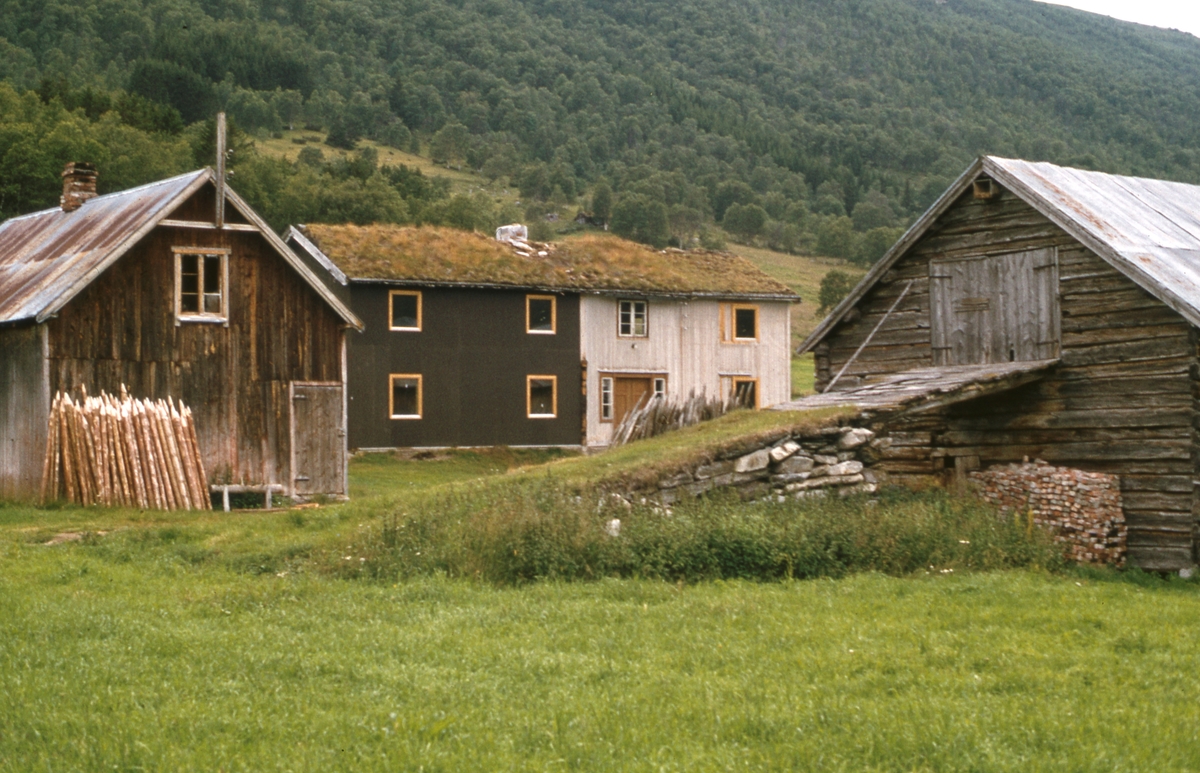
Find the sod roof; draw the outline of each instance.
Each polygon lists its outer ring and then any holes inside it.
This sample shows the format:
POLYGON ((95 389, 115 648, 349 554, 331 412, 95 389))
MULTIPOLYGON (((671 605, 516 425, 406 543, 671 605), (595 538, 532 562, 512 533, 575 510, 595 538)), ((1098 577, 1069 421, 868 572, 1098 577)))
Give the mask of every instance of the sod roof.
POLYGON ((302 232, 353 281, 375 281, 406 284, 498 286, 590 292, 634 292, 665 295, 798 299, 795 293, 743 258, 725 252, 668 250, 660 251, 607 234, 590 234, 551 244, 531 243, 531 254, 524 254, 512 244, 499 242, 486 235, 439 227, 366 226, 313 224, 302 227, 302 232))

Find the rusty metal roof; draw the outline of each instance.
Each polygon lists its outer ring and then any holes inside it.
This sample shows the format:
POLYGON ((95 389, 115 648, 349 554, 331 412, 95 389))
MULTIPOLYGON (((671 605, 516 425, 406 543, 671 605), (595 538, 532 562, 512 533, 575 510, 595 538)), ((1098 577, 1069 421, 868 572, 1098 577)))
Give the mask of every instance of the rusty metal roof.
POLYGON ((855 303, 933 226, 935 222, 981 175, 991 177, 1194 325, 1200 326, 1200 186, 1150 179, 1114 175, 1057 166, 1052 164, 985 156, 975 161, 889 251, 802 344, 799 351, 806 351, 820 341, 855 303))
POLYGON ((66 302, 141 238, 145 233, 209 179, 207 169, 193 172, 124 191, 93 198, 74 211, 65 212, 59 207, 13 218, 0 224, 0 323, 30 319, 43 320, 60 309, 66 302))
MULTIPOLYGON (((0 323, 33 320, 40 323, 57 312, 176 208, 206 184, 215 181, 213 170, 207 168, 119 192, 92 198, 77 209, 66 213, 59 207, 16 217, 0 223, 0 323)), ((227 200, 241 212, 347 323, 361 329, 362 323, 301 261, 237 194, 227 188, 227 200)))

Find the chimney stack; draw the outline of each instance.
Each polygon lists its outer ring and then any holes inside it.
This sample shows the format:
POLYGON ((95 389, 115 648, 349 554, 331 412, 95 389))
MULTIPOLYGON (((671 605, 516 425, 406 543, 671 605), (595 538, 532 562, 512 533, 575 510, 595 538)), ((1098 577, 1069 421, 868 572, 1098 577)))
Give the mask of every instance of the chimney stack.
POLYGON ((94 164, 83 162, 69 162, 62 173, 63 183, 63 192, 60 202, 63 212, 71 212, 82 206, 84 202, 97 196, 96 188, 97 172, 94 164))

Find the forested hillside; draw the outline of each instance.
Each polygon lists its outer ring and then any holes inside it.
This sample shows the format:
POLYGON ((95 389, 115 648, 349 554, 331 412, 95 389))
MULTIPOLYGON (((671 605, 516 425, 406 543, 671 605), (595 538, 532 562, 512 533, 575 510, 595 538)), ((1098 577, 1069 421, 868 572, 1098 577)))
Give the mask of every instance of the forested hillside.
MULTIPOLYGON (((38 176, 85 149, 108 167, 101 185, 121 185, 208 160, 204 120, 223 107, 249 136, 305 126, 346 147, 365 137, 510 181, 526 199, 595 206, 618 229, 654 243, 697 238, 714 222, 738 238, 869 261, 975 156, 983 152, 1200 182, 1200 39, 1021 0, 378 0, 0 0, 0 74, 13 88, 0 93, 0 212, 6 215, 45 204, 55 193, 38 176)), ((357 171, 314 158, 291 164, 259 157, 243 141, 234 181, 258 204, 289 191, 293 199, 275 219, 414 220, 444 193, 426 180, 361 159, 357 171)), ((480 201, 458 204, 460 222, 481 225, 502 214, 480 201)))

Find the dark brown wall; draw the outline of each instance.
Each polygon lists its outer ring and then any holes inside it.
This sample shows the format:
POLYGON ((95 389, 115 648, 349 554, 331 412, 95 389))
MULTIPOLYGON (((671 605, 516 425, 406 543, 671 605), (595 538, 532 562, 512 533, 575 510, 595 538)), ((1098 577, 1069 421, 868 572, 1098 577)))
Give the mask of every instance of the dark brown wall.
POLYGON ((579 299, 574 295, 558 295, 556 335, 528 335, 525 328, 525 291, 423 288, 423 329, 419 332, 388 331, 388 286, 351 283, 352 308, 365 323, 365 333, 349 333, 349 443, 352 448, 432 446, 543 445, 579 445, 581 441, 581 389, 579 299), (410 373, 423 375, 423 419, 394 421, 387 416, 390 373, 410 373), (526 418, 526 375, 558 375, 558 411, 556 419, 526 418))
POLYGON ((194 411, 201 448, 212 482, 287 483, 289 454, 287 388, 289 381, 340 381, 341 320, 259 234, 158 228, 90 285, 49 322, 52 390, 77 390, 82 383, 91 392, 101 389, 115 393, 124 382, 134 396, 181 398, 194 411), (174 325, 174 262, 171 248, 179 246, 229 246, 230 324, 188 323, 174 325))
POLYGON ((1061 364, 1041 381, 1000 396, 966 403, 938 415, 916 418, 901 424, 886 465, 895 475, 937 474, 959 457, 977 458, 982 466, 1037 457, 1058 465, 1119 474, 1128 521, 1130 560, 1144 568, 1173 569, 1192 564, 1196 433, 1197 347, 1195 332, 1186 321, 1007 191, 997 202, 978 202, 967 193, 858 305, 862 317, 833 331, 817 358, 819 383, 835 373, 881 318, 908 280, 915 280, 911 293, 847 373, 862 376, 930 366, 928 271, 929 259, 1058 247, 1062 327, 1061 364))
POLYGON ((32 499, 39 496, 47 431, 49 400, 46 390, 43 368, 42 327, 35 325, 0 328, 0 499, 32 499))

